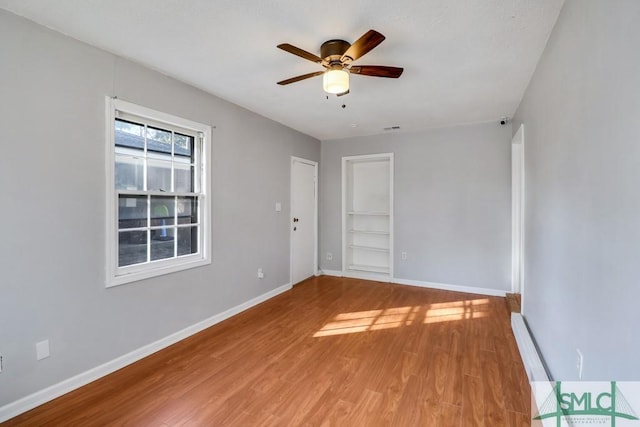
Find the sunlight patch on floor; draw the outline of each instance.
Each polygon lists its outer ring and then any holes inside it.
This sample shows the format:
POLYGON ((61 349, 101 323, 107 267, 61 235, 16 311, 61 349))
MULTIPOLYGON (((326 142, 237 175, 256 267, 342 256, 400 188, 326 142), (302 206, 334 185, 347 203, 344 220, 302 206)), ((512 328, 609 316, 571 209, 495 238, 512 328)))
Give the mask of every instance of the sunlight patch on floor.
POLYGON ((453 302, 428 304, 421 306, 409 306, 354 312, 339 313, 312 336, 316 337, 331 336, 397 328, 412 325, 416 320, 425 324, 476 319, 487 317, 489 313, 489 299, 462 300, 453 302))
POLYGON ((443 303, 431 304, 426 313, 424 323, 426 324, 442 322, 482 318, 488 316, 489 306, 489 299, 476 299, 474 300, 467 300, 448 303, 443 303))

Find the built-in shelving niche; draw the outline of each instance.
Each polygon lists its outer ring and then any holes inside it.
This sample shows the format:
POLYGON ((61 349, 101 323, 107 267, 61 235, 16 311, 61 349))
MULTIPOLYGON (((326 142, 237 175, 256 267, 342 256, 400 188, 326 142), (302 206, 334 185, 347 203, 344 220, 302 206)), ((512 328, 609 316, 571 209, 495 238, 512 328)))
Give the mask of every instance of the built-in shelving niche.
POLYGON ((342 157, 342 212, 343 272, 344 276, 389 281, 393 276, 393 153, 342 157))

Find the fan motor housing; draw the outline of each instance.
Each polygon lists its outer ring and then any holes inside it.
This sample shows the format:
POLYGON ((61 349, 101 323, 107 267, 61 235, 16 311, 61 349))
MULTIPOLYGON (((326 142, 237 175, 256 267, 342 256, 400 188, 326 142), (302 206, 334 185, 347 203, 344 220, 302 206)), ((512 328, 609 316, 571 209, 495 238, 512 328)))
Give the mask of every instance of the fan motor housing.
POLYGON ((341 57, 349 48, 351 44, 343 40, 329 40, 325 42, 321 45, 321 55, 322 59, 328 63, 335 61, 340 61, 341 57))

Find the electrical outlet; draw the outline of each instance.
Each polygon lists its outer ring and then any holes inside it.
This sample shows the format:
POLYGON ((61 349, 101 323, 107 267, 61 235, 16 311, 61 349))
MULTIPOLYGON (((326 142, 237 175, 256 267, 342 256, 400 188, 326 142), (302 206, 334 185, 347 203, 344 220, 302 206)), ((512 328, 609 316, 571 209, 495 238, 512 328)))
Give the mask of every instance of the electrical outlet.
POLYGON ((576 363, 576 367, 578 371, 578 377, 581 381, 582 379, 583 371, 584 359, 583 355, 580 349, 576 349, 577 355, 576 363))
POLYGON ((405 261, 407 260, 407 252, 401 252, 401 259, 405 261))
POLYGON ((257 272, 257 276, 259 279, 263 279, 265 277, 264 274, 263 269, 261 268, 259 268, 257 272))
POLYGON ((331 261, 333 258, 333 256, 331 252, 327 252, 326 255, 326 259, 327 261, 331 261))

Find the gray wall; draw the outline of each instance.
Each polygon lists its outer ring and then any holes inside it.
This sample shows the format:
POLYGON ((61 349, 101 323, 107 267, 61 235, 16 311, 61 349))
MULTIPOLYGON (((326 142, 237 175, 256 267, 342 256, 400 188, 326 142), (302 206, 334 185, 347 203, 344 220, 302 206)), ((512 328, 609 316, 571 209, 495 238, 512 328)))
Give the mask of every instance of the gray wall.
POLYGON ((640 38, 640 1, 567 0, 515 118, 514 132, 522 121, 525 126, 525 179, 526 185, 525 240, 525 287, 524 314, 554 378, 559 379, 576 379, 576 347, 584 353, 584 380, 640 380, 638 325, 640 321, 639 301, 640 253, 640 139, 640 56, 637 51, 640 38))
POLYGON ((319 161, 320 142, 199 90, 105 52, 73 40, 0 10, 0 178, 1 222, 0 352, 4 357, 4 369, 0 376, 0 406, 115 358, 289 282, 289 233, 288 229, 290 154, 319 161), (213 135, 212 183, 213 187, 212 265, 109 289, 105 289, 105 95, 111 95, 161 111, 216 126, 213 135), (50 339, 52 357, 36 362, 35 342, 50 339), (258 281, 256 268, 263 267, 267 278, 258 281), (275 201, 282 202, 283 212, 275 212, 275 201))
POLYGON ((497 122, 412 133, 388 134, 322 142, 320 217, 321 234, 320 261, 322 269, 341 270, 341 160, 343 156, 389 152, 394 152, 394 222, 395 278, 504 290, 510 289, 511 255, 511 199, 510 126, 501 126, 497 122), (399 255, 405 250, 409 258, 404 262, 399 255), (326 261, 326 252, 333 253, 333 261, 326 261))

